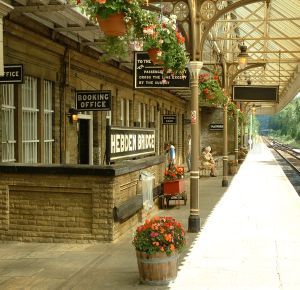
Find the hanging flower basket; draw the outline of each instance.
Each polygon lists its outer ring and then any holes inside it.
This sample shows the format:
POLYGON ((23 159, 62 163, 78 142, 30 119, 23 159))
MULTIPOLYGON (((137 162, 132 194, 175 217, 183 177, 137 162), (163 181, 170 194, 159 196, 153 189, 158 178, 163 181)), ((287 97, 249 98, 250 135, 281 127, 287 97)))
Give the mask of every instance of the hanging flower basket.
POLYGON ((149 50, 148 48, 148 52, 147 50, 150 59, 152 63, 156 65, 157 64, 163 64, 163 61, 158 58, 158 53, 161 51, 157 48, 150 48, 149 50))
POLYGON ((96 15, 97 20, 101 29, 106 36, 122 36, 126 34, 127 30, 126 24, 124 19, 125 15, 124 13, 116 13, 110 15, 105 19, 102 18, 98 15, 96 15))

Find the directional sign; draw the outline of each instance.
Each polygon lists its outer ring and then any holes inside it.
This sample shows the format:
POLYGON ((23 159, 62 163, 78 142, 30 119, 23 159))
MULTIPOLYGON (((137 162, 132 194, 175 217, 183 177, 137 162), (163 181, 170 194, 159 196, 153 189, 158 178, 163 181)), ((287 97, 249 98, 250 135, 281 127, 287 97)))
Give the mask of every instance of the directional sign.
POLYGON ((185 88, 189 88, 189 72, 187 67, 183 75, 179 75, 167 74, 165 77, 163 74, 163 67, 158 65, 154 65, 150 60, 147 52, 136 52, 134 59, 134 88, 151 88, 170 89, 185 88))

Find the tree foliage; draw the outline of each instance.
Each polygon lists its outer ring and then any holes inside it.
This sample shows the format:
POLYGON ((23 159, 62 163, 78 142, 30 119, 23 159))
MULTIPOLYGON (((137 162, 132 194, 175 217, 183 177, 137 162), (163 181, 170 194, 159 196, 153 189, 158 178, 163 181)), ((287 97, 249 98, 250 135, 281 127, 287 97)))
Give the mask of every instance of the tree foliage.
POLYGON ((293 139, 298 142, 300 142, 300 98, 296 98, 290 103, 281 111, 275 115, 270 118, 269 123, 269 129, 270 129, 277 135, 287 137, 291 139, 293 139))

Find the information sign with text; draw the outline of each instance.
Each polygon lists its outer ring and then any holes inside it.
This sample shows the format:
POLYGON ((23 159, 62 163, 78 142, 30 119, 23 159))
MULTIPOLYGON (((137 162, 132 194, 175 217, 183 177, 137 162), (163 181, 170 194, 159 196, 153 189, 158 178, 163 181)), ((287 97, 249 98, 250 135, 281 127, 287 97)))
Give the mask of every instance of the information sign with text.
POLYGON ((101 90, 99 91, 76 91, 76 109, 79 111, 89 111, 93 110, 98 111, 110 111, 111 109, 111 91, 109 90, 101 90))
POLYGON ((4 75, 0 77, 0 83, 11 83, 9 84, 16 83, 23 83, 23 65, 21 64, 13 64, 11 65, 4 65, 4 75))
POLYGON ((175 114, 171 115, 163 115, 162 118, 162 125, 173 125, 177 124, 177 115, 173 115, 175 114))
POLYGON ((155 129, 137 128, 110 127, 108 125, 107 130, 107 146, 106 150, 108 163, 111 161, 123 159, 133 159, 142 156, 148 155, 155 154, 155 129))
POLYGON ((185 72, 183 75, 176 75, 168 74, 163 78, 163 67, 158 65, 154 65, 150 60, 147 52, 135 52, 134 61, 134 88, 151 88, 170 89, 185 88, 189 88, 189 72, 186 67, 185 72))

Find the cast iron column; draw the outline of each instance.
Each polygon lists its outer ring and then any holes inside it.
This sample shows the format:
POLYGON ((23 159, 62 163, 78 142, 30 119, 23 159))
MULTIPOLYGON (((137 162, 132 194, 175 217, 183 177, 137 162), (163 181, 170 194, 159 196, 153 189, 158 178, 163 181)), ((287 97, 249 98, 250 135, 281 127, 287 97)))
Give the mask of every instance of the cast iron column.
POLYGON ((199 142, 200 138, 199 125, 200 117, 199 112, 198 79, 200 71, 203 65, 203 62, 197 61, 191 61, 189 64, 190 79, 191 97, 191 160, 190 183, 190 214, 188 222, 188 231, 195 233, 200 231, 199 201, 199 170, 198 166, 199 152, 199 142))
POLYGON ((234 141, 235 149, 234 147, 235 157, 235 161, 238 162, 238 114, 239 116, 238 111, 234 116, 235 125, 234 128, 234 141))
POLYGON ((227 187, 228 185, 228 147, 227 142, 228 142, 227 126, 228 128, 227 121, 227 103, 224 107, 223 124, 224 122, 223 131, 223 174, 222 187, 227 187))

